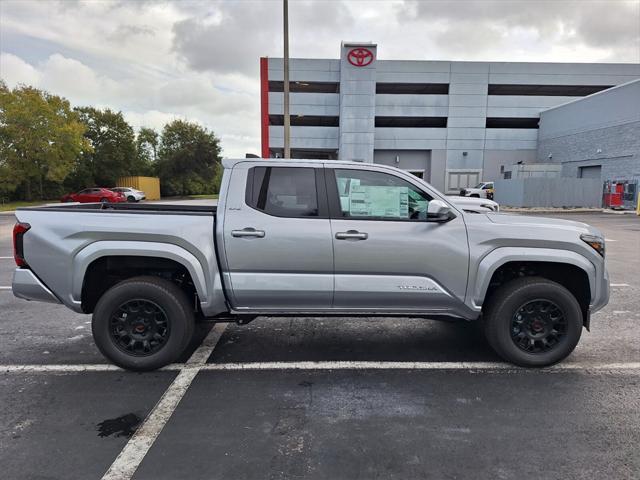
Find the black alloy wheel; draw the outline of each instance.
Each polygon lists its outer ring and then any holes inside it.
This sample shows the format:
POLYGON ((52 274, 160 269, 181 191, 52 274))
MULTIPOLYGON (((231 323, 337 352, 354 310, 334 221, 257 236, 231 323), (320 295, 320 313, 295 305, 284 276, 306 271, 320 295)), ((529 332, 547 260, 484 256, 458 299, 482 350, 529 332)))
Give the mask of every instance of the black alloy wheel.
POLYGON ((580 338, 583 326, 583 310, 575 296, 563 285, 546 278, 532 276, 518 278, 507 282, 497 288, 483 306, 483 321, 487 340, 491 347, 504 359, 514 364, 526 367, 542 367, 552 365, 566 358, 575 348, 580 338))
POLYGON ((534 354, 546 352, 554 348, 563 339, 567 331, 567 323, 564 312, 554 302, 544 299, 535 299, 524 304, 517 310, 512 319, 511 328, 511 337, 516 346, 525 352, 534 354))
POLYGON ((168 279, 150 276, 141 276, 121 281, 105 292, 98 301, 93 311, 92 332, 97 348, 113 363, 123 368, 136 371, 147 371, 159 368, 176 361, 188 346, 194 331, 194 309, 193 302, 179 286, 168 279))
POLYGON ((142 299, 133 299, 122 304, 113 313, 110 320, 110 332, 113 342, 125 353, 135 356, 147 356, 155 353, 164 347, 170 334, 170 321, 165 311, 158 305, 150 300, 142 299))

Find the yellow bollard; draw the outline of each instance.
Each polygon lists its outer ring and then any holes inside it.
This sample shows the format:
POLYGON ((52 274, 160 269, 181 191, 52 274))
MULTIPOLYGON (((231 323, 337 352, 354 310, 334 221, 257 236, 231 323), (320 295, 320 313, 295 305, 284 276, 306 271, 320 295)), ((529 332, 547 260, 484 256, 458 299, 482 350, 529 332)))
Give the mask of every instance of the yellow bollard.
POLYGON ((637 212, 636 212, 639 217, 640 215, 640 192, 638 195, 637 210, 637 212))

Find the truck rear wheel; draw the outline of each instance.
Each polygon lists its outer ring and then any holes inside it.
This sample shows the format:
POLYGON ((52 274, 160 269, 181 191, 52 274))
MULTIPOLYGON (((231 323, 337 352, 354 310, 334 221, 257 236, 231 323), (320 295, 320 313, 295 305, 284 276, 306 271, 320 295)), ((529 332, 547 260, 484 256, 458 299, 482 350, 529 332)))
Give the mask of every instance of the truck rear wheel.
POLYGON ((583 324, 582 311, 576 298, 562 285, 541 277, 527 277, 513 280, 503 285, 492 295, 484 312, 485 335, 492 348, 504 359, 514 364, 526 367, 541 367, 554 364, 562 360, 572 353, 580 338, 583 324))
POLYGON ((99 300, 94 310, 92 324, 93 337, 97 346, 104 356, 117 365, 126 369, 138 371, 147 371, 159 368, 177 360, 189 343, 193 335, 194 327, 193 309, 185 293, 171 281, 157 277, 143 276, 123 281, 109 289, 99 300))

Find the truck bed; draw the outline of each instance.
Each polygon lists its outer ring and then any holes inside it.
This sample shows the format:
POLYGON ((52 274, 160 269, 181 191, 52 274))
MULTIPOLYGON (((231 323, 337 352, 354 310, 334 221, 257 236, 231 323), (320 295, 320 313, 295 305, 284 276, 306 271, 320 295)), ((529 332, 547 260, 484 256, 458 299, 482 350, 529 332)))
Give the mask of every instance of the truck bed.
POLYGON ((216 215, 217 206, 199 205, 166 204, 146 203, 139 204, 131 203, 73 203, 69 204, 52 205, 40 207, 26 207, 20 208, 17 210, 60 212, 65 212, 69 213, 76 212, 132 213, 157 214, 174 214, 197 215, 216 215))
MULTIPOLYGON (((16 209, 16 217, 19 222, 29 224, 30 228, 23 241, 24 255, 29 268, 20 273, 24 276, 30 272, 59 300, 74 311, 81 312, 82 291, 86 272, 100 257, 154 258, 177 263, 189 271, 199 297, 203 311, 207 311, 218 276, 215 242, 216 206, 171 205, 146 203, 138 204, 123 203, 113 204, 79 204, 75 203, 16 209)), ((149 260, 152 269, 154 260, 149 260)))

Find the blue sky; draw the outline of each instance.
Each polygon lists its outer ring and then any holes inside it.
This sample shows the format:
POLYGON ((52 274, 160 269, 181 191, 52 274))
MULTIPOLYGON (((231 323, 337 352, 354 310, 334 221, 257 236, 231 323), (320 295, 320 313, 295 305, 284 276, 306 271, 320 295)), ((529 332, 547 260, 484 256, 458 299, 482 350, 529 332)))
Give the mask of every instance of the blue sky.
MULTIPOLYGON (((259 152, 259 56, 281 56, 281 2, 244 0, 212 1, 158 1, 0 0, 0 77, 12 86, 22 82, 68 97, 74 105, 94 105, 122 110, 134 127, 149 126, 160 129, 164 123, 178 117, 192 119, 215 131, 222 140, 224 156, 243 156, 245 152, 259 152)), ((380 59, 480 60, 574 62, 640 62, 640 0, 602 0, 380 1, 290 0, 291 55, 299 57, 337 58, 341 40, 376 41, 380 59)))

